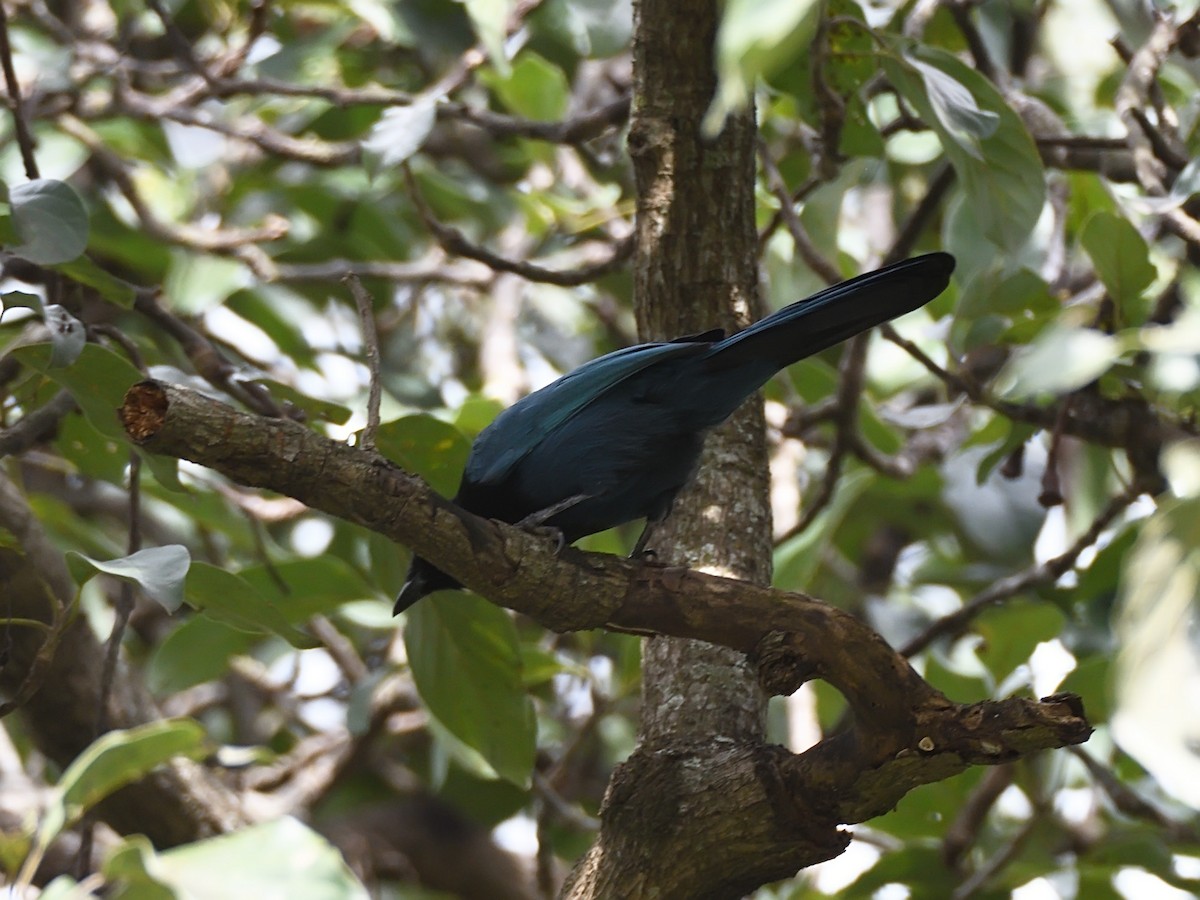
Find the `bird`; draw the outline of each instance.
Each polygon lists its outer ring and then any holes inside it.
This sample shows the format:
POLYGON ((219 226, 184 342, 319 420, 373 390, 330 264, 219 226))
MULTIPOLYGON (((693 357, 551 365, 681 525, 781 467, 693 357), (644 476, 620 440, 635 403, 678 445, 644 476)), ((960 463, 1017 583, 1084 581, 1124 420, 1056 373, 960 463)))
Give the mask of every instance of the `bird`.
MULTIPOLYGON (((721 329, 619 349, 586 363, 504 409, 474 440, 453 503, 476 515, 526 527, 555 528, 561 545, 637 519, 647 520, 631 556, 641 556, 654 525, 668 517, 675 499, 694 474, 706 436, 781 369, 866 330, 925 305, 947 287, 956 262, 949 253, 935 252, 901 261, 832 286, 781 309, 729 337, 721 329)), ((393 610, 397 615, 434 590, 461 588, 458 581, 415 554, 393 610)))

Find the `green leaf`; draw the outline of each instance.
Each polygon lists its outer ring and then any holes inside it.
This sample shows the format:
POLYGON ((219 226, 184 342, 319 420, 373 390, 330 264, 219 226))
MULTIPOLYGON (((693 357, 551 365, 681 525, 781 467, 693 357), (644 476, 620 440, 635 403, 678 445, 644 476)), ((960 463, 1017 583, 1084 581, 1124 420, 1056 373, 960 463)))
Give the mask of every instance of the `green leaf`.
POLYGON ((905 60, 922 79, 930 103, 945 133, 950 134, 964 150, 978 159, 983 158, 979 142, 994 135, 999 125, 999 115, 995 112, 980 108, 970 91, 950 74, 913 56, 906 56, 905 60))
POLYGON ((1110 212, 1097 212, 1089 218, 1081 234, 1081 243, 1092 260, 1098 275, 1111 297, 1123 314, 1123 324, 1142 324, 1149 309, 1141 301, 1143 292, 1156 278, 1156 269, 1150 261, 1148 246, 1136 228, 1126 218, 1110 212))
POLYGON ((0 319, 4 311, 17 308, 26 308, 38 311, 42 310, 42 302, 39 296, 22 291, 8 291, 0 294, 0 319))
POLYGON ((138 551, 123 558, 106 561, 95 560, 74 551, 68 551, 66 555, 69 567, 77 583, 83 584, 98 572, 139 585, 146 595, 160 604, 169 612, 174 612, 183 604, 183 586, 190 564, 190 555, 183 545, 168 545, 138 551))
POLYGON ((234 656, 246 653, 261 640, 260 635, 244 631, 205 615, 195 615, 185 621, 171 632, 156 646, 147 666, 146 679, 151 691, 160 696, 173 693, 201 683, 218 679, 227 674, 229 661, 234 656))
POLYGON ((1028 313, 1048 313, 1059 310, 1060 306, 1050 294, 1048 287, 1042 278, 1028 269, 1023 268, 1008 275, 996 270, 982 272, 964 286, 956 312, 956 319, 972 320, 983 315, 995 314, 1013 317, 1028 313))
POLYGON ((428 415, 413 415, 382 424, 377 433, 377 448, 379 452, 406 470, 422 477, 439 493, 447 497, 453 496, 456 491, 470 451, 470 444, 455 427, 428 415))
POLYGON ((505 48, 507 25, 515 7, 513 0, 457 0, 464 5, 476 32, 487 53, 492 66, 503 75, 507 75, 510 67, 505 48))
POLYGON ((71 414, 62 419, 59 426, 56 444, 63 457, 72 463, 80 473, 92 478, 97 478, 124 487, 126 471, 130 460, 130 451, 127 445, 100 434, 84 415, 71 414))
MULTIPOLYGON (((1045 181, 1041 158, 1021 119, 988 80, 947 52, 919 45, 882 59, 883 69, 899 93, 939 135, 948 160, 954 166, 969 201, 969 207, 986 237, 1002 250, 1015 251, 1027 242, 1042 211, 1045 197, 1045 181), (939 83, 939 91, 932 92, 928 82, 930 70, 940 72, 947 80, 939 83), (974 101, 973 109, 956 91, 945 88, 951 81, 965 89, 974 101), (995 128, 989 131, 991 116, 995 116, 995 128)), ((899 51, 902 45, 898 40, 893 44, 899 51)))
POLYGON ((143 836, 129 838, 106 861, 103 872, 108 879, 128 885, 116 898, 187 898, 191 900, 266 900, 271 897, 292 900, 368 900, 369 894, 348 867, 341 853, 322 836, 290 816, 157 853, 143 836), (161 894, 148 889, 157 887, 161 894))
POLYGON ((874 474, 868 469, 857 469, 842 478, 829 504, 804 531, 780 545, 775 552, 774 563, 776 583, 794 590, 808 589, 824 554, 831 543, 838 527, 855 502, 875 480, 874 474))
POLYGON ((757 79, 771 74, 794 60, 811 42, 816 28, 819 5, 815 0, 729 0, 725 5, 717 37, 716 53, 718 85, 713 101, 703 121, 704 134, 714 136, 720 132, 728 115, 745 107, 751 96, 757 79))
POLYGON ((1060 394, 1075 390, 1093 381, 1109 369, 1122 353, 1122 345, 1118 339, 1095 329, 1055 326, 1046 330, 1031 344, 1018 350, 996 379, 1004 396, 1020 399, 1042 393, 1060 394))
POLYGON ((318 613, 328 614, 348 602, 377 598, 379 593, 362 575, 343 560, 328 554, 319 557, 287 560, 268 566, 264 565, 247 567, 239 575, 286 617, 289 622, 301 622, 318 613))
POLYGON ((1028 662, 1030 656, 1038 644, 1059 636, 1065 623, 1065 617, 1057 607, 1046 603, 1017 602, 987 610, 977 618, 975 629, 984 639, 977 653, 998 684, 1020 665, 1028 662))
POLYGON ((961 879, 952 869, 944 864, 937 844, 909 844, 899 851, 885 853, 878 862, 838 895, 846 900, 855 900, 873 897, 879 889, 890 883, 921 885, 922 897, 952 897, 961 879))
POLYGON ((88 244, 88 216, 82 200, 72 187, 65 182, 49 179, 39 179, 11 187, 9 193, 13 222, 21 243, 8 249, 12 254, 39 265, 53 265, 70 261, 80 256, 88 244))
POLYGON ((110 274, 99 267, 87 257, 82 256, 76 259, 56 265, 55 269, 77 282, 92 288, 108 300, 124 308, 132 308, 136 298, 136 292, 132 285, 110 274))
POLYGON ((1112 661, 1105 655, 1097 655, 1082 661, 1067 675, 1059 686, 1058 691, 1074 693, 1081 698, 1090 723, 1097 726, 1107 723, 1111 717, 1111 695, 1112 661))
POLYGON ((563 70, 534 53, 525 51, 512 67, 510 74, 506 79, 493 79, 492 87, 503 102, 513 113, 528 119, 544 121, 557 121, 566 114, 570 98, 570 87, 563 70))
POLYGON ((258 634, 277 634, 299 649, 310 649, 319 645, 318 641, 290 624, 284 614, 247 581, 235 574, 203 562, 194 562, 188 575, 186 586, 186 599, 189 604, 218 620, 245 631, 258 634))
POLYGON ((529 783, 536 746, 536 724, 532 703, 525 691, 515 626, 507 612, 472 594, 452 595, 442 592, 409 610, 403 638, 416 685, 430 713, 458 740, 479 753, 497 775, 523 787, 529 783))
POLYGON ((166 719, 129 729, 109 732, 95 741, 76 758, 62 775, 38 831, 37 842, 44 848, 60 831, 117 789, 138 779, 169 759, 181 754, 194 756, 203 751, 205 732, 200 724, 190 719, 166 719))
POLYGON ((398 106, 387 109, 363 142, 363 151, 368 170, 373 173, 393 169, 410 158, 422 147, 436 120, 436 97, 422 96, 407 106, 398 106))
POLYGON ((22 362, 52 379, 70 392, 83 412, 96 429, 106 436, 128 445, 127 437, 116 413, 129 386, 144 378, 143 374, 123 357, 97 344, 86 344, 74 364, 65 368, 53 366, 53 346, 48 343, 39 343, 16 349, 13 354, 22 362))
POLYGON ((538 10, 545 15, 545 26, 560 33, 564 43, 569 43, 580 56, 594 59, 610 57, 627 50, 632 36, 632 12, 630 0, 550 0, 538 10))

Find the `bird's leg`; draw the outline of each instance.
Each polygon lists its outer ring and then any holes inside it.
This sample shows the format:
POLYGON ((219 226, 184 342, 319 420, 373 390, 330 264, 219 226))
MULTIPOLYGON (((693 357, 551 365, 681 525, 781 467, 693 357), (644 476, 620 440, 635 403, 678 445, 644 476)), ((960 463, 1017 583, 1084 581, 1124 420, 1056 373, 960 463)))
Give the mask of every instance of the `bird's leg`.
POLYGON ((588 499, 592 495, 582 494, 577 494, 528 515, 516 523, 517 527, 532 531, 549 532, 556 542, 555 554, 560 554, 566 544, 565 537, 560 529, 553 526, 546 526, 544 523, 554 516, 588 499))
POLYGON ((629 556, 630 559, 648 559, 657 556, 656 551, 644 549, 649 539, 660 520, 659 519, 647 518, 645 525, 629 556))

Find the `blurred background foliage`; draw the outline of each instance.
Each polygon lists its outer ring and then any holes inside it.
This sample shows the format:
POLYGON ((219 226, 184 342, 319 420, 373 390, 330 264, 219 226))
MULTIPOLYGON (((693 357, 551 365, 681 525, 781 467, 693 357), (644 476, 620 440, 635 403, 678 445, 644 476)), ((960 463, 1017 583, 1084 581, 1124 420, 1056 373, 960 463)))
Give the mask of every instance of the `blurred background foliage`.
MULTIPOLYGON (((122 674, 151 690, 164 719, 111 733, 69 765, 41 747, 27 710, 6 716, 0 742, 3 877, 48 886, 46 896, 76 896, 73 877, 120 897, 184 895, 221 872, 228 897, 279 889, 287 896, 548 896, 589 841, 611 767, 631 750, 639 704, 639 639, 600 632, 556 636, 469 595, 442 596, 391 618, 408 552, 358 527, 227 482, 208 470, 133 453, 113 413, 128 386, 149 372, 352 441, 363 424, 368 376, 359 320, 343 275, 357 273, 374 301, 384 391, 380 451, 451 495, 471 440, 503 406, 592 357, 636 341, 628 266, 635 189, 623 137, 630 104, 631 4, 617 0, 317 0, 281 3, 267 0, 14 0, 5 4, 10 58, 22 95, 2 119, 4 314, 0 324, 4 552, 33 559, 28 528, 43 533, 76 580, 79 611, 102 642, 129 607, 122 674), (203 760, 257 824, 170 850, 95 826, 93 861, 76 865, 80 815, 113 790, 181 751, 203 760)), ((758 198, 764 310, 876 265, 890 251, 949 250, 960 261, 951 290, 870 343, 861 394, 841 392, 838 348, 794 366, 768 387, 778 584, 857 612, 906 653, 930 682, 958 701, 1067 690, 1080 694, 1097 733, 1085 747, 926 786, 865 827, 844 857, 761 892, 761 897, 1194 897, 1200 882, 1200 532, 1200 284, 1198 27, 1193 9, 1099 0, 879 3, 728 0, 715 61, 722 79, 707 127, 753 96, 761 128, 758 198)), ((845 704, 819 683, 772 707, 776 740, 800 750, 836 724, 845 704)), ((586 538, 588 550, 627 552, 632 529, 586 538)), ((96 717, 100 702, 74 687, 61 704, 96 717)), ((7 667, 3 698, 19 700, 23 674, 7 667)))

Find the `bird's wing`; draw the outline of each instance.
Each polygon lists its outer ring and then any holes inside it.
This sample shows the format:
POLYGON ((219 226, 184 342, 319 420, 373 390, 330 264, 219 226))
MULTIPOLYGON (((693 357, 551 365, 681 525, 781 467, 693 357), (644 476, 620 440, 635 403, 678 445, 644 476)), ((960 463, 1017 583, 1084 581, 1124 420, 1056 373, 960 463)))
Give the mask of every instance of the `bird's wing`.
POLYGON ((508 477, 514 467, 542 441, 616 386, 648 368, 670 359, 697 356, 707 351, 710 341, 723 333, 716 331, 664 343, 643 344, 613 352, 586 363, 547 386, 523 398, 500 414, 476 439, 463 478, 475 484, 496 484, 508 477))

